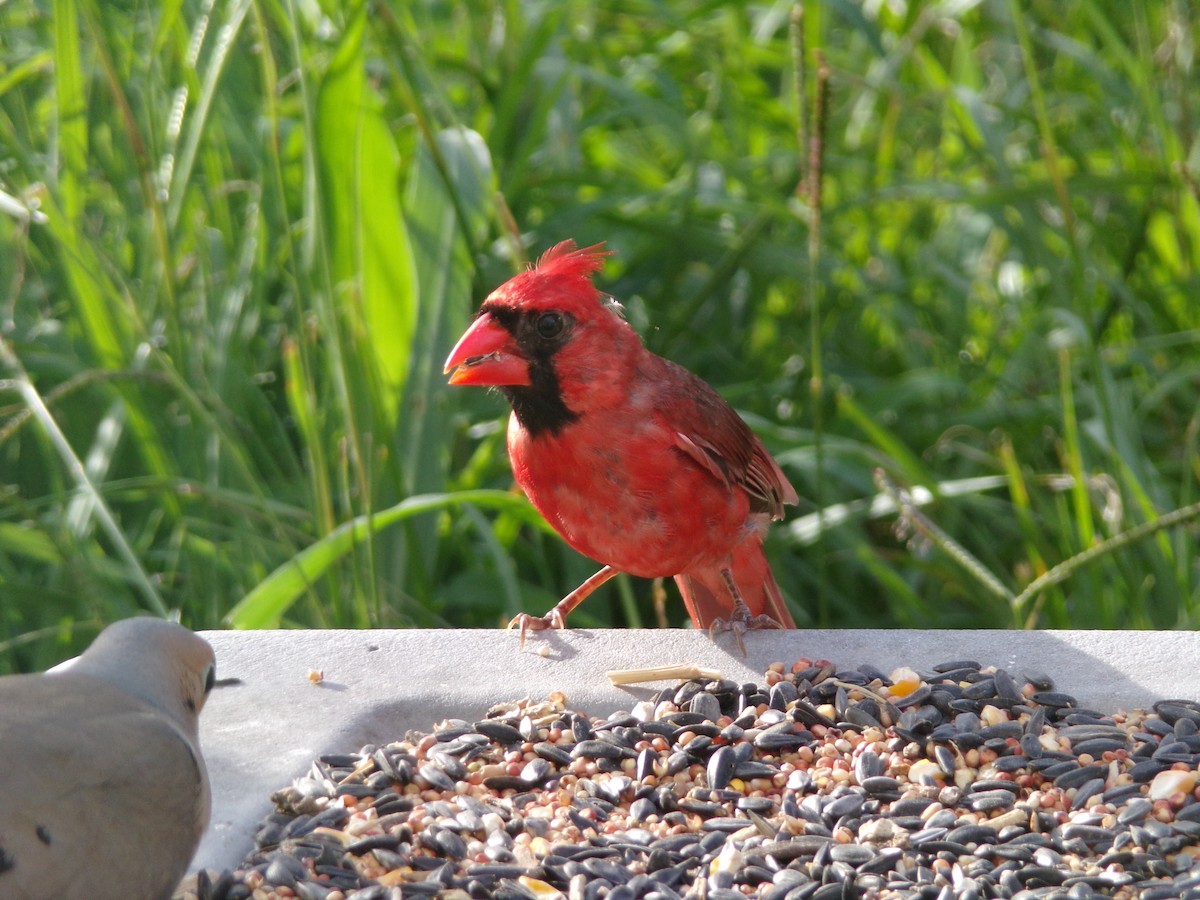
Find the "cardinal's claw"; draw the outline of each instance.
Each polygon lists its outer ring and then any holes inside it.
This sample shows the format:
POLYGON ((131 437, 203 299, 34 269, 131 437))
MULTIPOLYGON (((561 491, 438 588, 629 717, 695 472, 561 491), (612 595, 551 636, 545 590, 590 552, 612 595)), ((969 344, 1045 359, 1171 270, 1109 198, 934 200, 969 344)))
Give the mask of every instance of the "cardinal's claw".
POLYGON ((710 638, 715 640, 716 633, 728 631, 732 633, 744 657, 747 653, 743 637, 746 632, 751 630, 784 629, 783 625, 769 615, 762 615, 752 616, 743 602, 739 608, 735 606, 732 616, 727 619, 715 619, 709 627, 710 638))
POLYGON ((618 570, 612 566, 605 566, 565 597, 543 617, 535 617, 525 613, 520 613, 509 622, 507 628, 520 627, 520 646, 523 648, 527 631, 540 631, 552 628, 561 630, 566 628, 566 615, 573 611, 594 590, 617 574, 618 570))
POLYGON ((715 619, 710 626, 709 630, 710 640, 715 641, 717 632, 727 631, 732 633, 743 656, 747 657, 747 651, 743 637, 747 626, 741 621, 735 618, 730 619, 715 619))
POLYGON ((565 619, 557 607, 541 617, 536 617, 526 613, 521 613, 516 616, 508 623, 507 630, 517 627, 519 628, 519 646, 523 649, 528 631, 541 631, 549 629, 566 629, 565 619))
POLYGON ((727 619, 715 619, 709 627, 710 639, 715 639, 716 633, 722 631, 732 632, 743 656, 747 655, 743 637, 747 630, 785 629, 783 625, 771 616, 766 614, 752 615, 750 610, 744 602, 729 570, 722 568, 721 573, 732 598, 731 616, 727 619))

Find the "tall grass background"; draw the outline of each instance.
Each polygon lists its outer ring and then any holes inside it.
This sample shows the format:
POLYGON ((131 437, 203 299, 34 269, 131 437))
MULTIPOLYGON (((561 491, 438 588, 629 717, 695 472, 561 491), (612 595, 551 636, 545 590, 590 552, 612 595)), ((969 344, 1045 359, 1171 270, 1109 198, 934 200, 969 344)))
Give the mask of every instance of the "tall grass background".
MULTIPOLYGON (((768 554, 801 627, 1195 628, 1200 616, 1195 513, 1200 475, 1200 160, 1196 14, 1186 1, 887 3, 547 2, 51 1, 0 5, 0 671, 40 668, 80 648, 107 621, 146 610, 197 627, 496 627, 521 610, 542 612, 596 567, 564 546, 513 487, 503 445, 504 402, 490 392, 447 388, 440 364, 482 297, 551 244, 568 237, 615 250, 599 284, 623 301, 648 346, 704 376, 756 427, 805 500, 771 535, 768 554), (810 140, 821 142, 821 215, 806 188, 810 140), (812 116, 822 61, 829 75, 822 113, 812 116)), ((680 624, 682 605, 647 582, 621 578, 574 614, 577 626, 680 624)))

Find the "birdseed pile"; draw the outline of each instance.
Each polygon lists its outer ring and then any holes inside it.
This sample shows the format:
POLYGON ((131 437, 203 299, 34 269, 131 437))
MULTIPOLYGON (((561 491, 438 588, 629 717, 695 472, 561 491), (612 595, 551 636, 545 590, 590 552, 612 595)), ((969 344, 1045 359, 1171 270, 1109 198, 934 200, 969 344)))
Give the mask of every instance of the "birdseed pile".
POLYGON ((278 811, 261 824, 255 853, 236 871, 200 880, 197 894, 212 899, 299 897, 305 900, 391 900, 416 897, 599 900, 699 898, 789 900, 865 897, 949 900, 1116 897, 1200 898, 1199 703, 1163 700, 1149 712, 1114 713, 1085 709, 1040 674, 1013 675, 972 661, 949 662, 925 671, 840 670, 825 661, 802 660, 789 667, 774 663, 761 683, 690 680, 604 719, 570 709, 564 696, 498 705, 480 722, 448 720, 396 743, 318 759, 309 774, 273 796, 278 811))

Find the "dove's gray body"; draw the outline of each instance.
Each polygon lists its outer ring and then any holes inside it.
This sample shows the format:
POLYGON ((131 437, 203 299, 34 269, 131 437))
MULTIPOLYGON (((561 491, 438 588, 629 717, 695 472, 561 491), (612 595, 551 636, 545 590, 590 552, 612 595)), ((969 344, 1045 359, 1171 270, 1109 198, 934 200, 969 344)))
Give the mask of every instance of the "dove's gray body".
POLYGON ((167 899, 184 874, 210 816, 209 783, 197 739, 198 715, 212 682, 213 658, 209 644, 181 626, 153 619, 132 619, 109 626, 79 659, 58 672, 0 678, 0 897, 4 900, 167 899))

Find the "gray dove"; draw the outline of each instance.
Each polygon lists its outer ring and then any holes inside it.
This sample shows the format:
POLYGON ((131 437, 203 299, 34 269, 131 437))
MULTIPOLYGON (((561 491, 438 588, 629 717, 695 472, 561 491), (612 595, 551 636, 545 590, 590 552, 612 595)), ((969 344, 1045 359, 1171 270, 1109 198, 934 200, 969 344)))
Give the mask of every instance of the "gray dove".
POLYGON ((10 900, 156 900, 169 897, 186 870, 210 817, 210 788, 198 740, 198 717, 216 677, 214 655, 209 643, 180 625, 151 618, 132 618, 109 625, 80 657, 47 673, 0 677, 0 898, 10 900))

